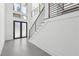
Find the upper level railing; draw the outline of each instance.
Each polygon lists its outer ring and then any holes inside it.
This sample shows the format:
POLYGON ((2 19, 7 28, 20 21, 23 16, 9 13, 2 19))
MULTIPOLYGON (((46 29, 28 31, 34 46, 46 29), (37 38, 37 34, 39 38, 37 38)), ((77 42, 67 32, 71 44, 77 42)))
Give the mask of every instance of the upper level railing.
POLYGON ((79 10, 79 3, 49 3, 49 18, 50 18, 62 15, 67 13, 74 12, 74 11, 79 10))
POLYGON ((79 3, 65 3, 64 5, 64 9, 63 14, 69 13, 72 12, 79 10, 79 3))

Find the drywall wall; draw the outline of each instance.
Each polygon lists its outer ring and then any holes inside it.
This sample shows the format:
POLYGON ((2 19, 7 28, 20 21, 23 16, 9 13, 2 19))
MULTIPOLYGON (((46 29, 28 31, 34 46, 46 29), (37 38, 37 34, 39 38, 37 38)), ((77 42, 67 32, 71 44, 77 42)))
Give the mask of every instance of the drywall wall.
MULTIPOLYGON (((31 8, 32 8, 32 4, 29 3, 28 5, 28 30, 30 30, 30 28, 32 27, 33 24, 34 24, 35 20, 37 20, 37 24, 36 25, 38 25, 39 23, 41 23, 45 16, 45 9, 42 11, 41 14, 39 13, 33 17, 32 17, 31 12, 32 11, 31 8), (39 14, 40 14, 40 15, 39 14), (38 17, 39 16, 39 17, 38 17)), ((28 32, 28 35, 29 35, 29 32, 28 32)), ((47 11, 48 11, 48 10, 47 11)))
POLYGON ((36 20, 36 28, 33 24, 33 27, 31 29, 30 36, 32 36, 35 32, 35 27, 37 31, 39 26, 40 28, 40 23, 41 25, 44 21, 45 13, 45 9, 43 9, 43 10, 40 14, 36 20))
POLYGON ((78 11, 71 13, 60 16, 59 17, 51 18, 52 21, 48 24, 39 32, 35 33, 32 37, 32 38, 29 39, 29 43, 30 42, 37 46, 51 55, 62 56, 79 56, 79 46, 78 48, 79 44, 79 11, 78 11))
POLYGON ((12 3, 6 3, 5 6, 5 19, 6 17, 5 24, 5 28, 6 26, 5 33, 5 40, 9 40, 13 39, 13 16, 12 11, 13 13, 12 9, 13 11, 13 7, 12 3))
POLYGON ((6 14, 5 19, 6 17, 5 24, 5 28, 6 26, 5 33, 5 40, 13 40, 13 22, 14 20, 19 21, 23 21, 27 22, 27 19, 25 19, 13 17, 13 4, 11 3, 6 3, 5 6, 6 4, 5 9, 5 16, 6 14))
POLYGON ((47 3, 45 3, 45 18, 48 18, 49 16, 49 4, 47 3))
POLYGON ((32 24, 31 24, 33 20, 32 19, 31 11, 32 9, 32 5, 33 4, 29 3, 27 5, 27 12, 28 16, 27 14, 28 17, 28 21, 27 19, 28 23, 28 29, 30 29, 30 28, 32 24))
POLYGON ((5 24, 4 20, 5 22, 5 4, 1 3, 0 4, 0 9, 1 7, 0 12, 0 54, 1 56, 2 49, 4 45, 5 39, 5 30, 3 29, 5 29, 4 25, 5 27, 4 23, 5 24))

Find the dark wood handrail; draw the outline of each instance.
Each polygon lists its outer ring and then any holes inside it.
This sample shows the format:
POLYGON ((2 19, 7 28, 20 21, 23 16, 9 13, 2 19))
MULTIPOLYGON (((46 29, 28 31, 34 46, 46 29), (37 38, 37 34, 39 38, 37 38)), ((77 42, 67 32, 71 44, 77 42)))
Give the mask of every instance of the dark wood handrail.
POLYGON ((29 30, 29 39, 30 37, 30 32, 33 26, 35 25, 35 32, 36 30, 36 22, 43 11, 45 7, 45 5, 42 10, 41 9, 40 13, 33 24, 29 30))
POLYGON ((30 31, 35 23, 36 25, 36 22, 41 14, 45 7, 43 7, 43 8, 40 12, 40 13, 33 24, 30 29, 30 31))

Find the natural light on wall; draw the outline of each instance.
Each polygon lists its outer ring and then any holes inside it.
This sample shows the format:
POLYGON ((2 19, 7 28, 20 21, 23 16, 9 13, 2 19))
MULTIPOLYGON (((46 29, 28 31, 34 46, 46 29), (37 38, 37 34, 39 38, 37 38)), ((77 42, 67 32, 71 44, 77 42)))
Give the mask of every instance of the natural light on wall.
POLYGON ((39 7, 39 3, 32 3, 32 10, 38 7, 39 7))

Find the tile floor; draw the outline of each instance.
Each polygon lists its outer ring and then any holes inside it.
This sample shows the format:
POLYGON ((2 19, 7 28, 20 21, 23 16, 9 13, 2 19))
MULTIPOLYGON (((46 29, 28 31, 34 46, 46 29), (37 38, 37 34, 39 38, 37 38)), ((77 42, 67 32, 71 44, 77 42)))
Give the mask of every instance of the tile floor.
POLYGON ((1 55, 4 56, 51 56, 39 48, 32 44, 28 42, 26 38, 22 38, 24 39, 17 39, 13 40, 5 41, 5 44, 1 55))

